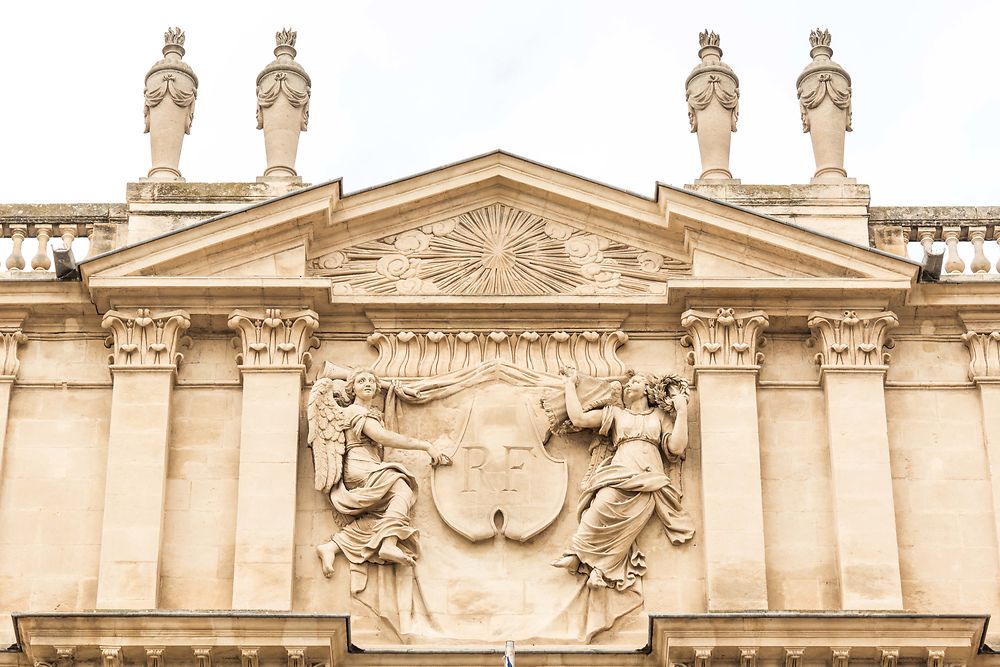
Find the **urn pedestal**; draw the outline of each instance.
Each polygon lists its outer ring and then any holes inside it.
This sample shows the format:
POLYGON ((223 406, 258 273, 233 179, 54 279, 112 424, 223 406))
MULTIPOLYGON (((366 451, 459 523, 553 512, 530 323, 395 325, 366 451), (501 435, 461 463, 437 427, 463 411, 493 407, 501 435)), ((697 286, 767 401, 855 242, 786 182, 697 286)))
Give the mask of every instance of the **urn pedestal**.
POLYGON ((851 131, 851 79, 845 69, 831 59, 833 52, 829 45, 831 40, 829 31, 816 29, 810 35, 812 61, 797 79, 797 89, 804 132, 810 133, 816 166, 816 171, 812 179, 813 183, 853 183, 855 179, 849 179, 844 168, 845 133, 851 131))

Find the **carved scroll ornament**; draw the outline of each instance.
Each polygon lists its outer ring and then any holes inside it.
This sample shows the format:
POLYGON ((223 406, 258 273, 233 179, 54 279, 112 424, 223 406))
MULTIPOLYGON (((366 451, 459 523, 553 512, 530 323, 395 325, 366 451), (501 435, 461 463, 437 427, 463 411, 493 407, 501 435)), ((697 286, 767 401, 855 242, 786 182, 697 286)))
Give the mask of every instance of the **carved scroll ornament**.
POLYGON ((20 344, 27 342, 27 338, 23 333, 21 329, 14 329, 12 330, 0 331, 0 376, 12 377, 17 375, 20 363, 18 357, 18 348, 20 344))
POLYGON ((106 313, 102 321, 102 328, 110 330, 111 334, 105 341, 105 345, 113 350, 108 362, 117 366, 159 366, 179 364, 183 357, 179 350, 181 346, 190 344, 190 339, 183 335, 190 325, 190 319, 187 313, 179 310, 164 312, 155 312, 147 308, 139 308, 133 315, 112 310, 106 313))
POLYGON ((311 310, 303 310, 283 315, 280 309, 270 308, 257 311, 235 310, 228 320, 228 327, 235 330, 240 334, 232 341, 239 351, 237 355, 237 363, 246 366, 308 366, 311 360, 311 349, 319 348, 319 341, 312 335, 319 323, 317 314, 311 310))
POLYGON ((888 335, 889 330, 898 325, 898 319, 894 313, 887 311, 872 313, 859 313, 855 311, 844 311, 838 314, 816 312, 811 314, 807 322, 813 336, 810 340, 810 345, 818 346, 820 351, 815 355, 816 363, 825 366, 852 368, 874 367, 889 364, 890 354, 883 349, 893 347, 893 341, 888 335))
POLYGON ((961 336, 963 340, 969 349, 971 359, 968 372, 970 380, 987 377, 994 378, 1000 378, 1000 331, 995 330, 988 332, 969 331, 961 336))
POLYGON ((459 294, 482 295, 604 294, 638 295, 664 294, 668 276, 688 273, 691 265, 673 258, 635 248, 497 203, 437 223, 329 253, 310 262, 311 274, 332 277, 334 294, 459 294))
POLYGON ((769 324, 768 316, 762 311, 755 311, 739 313, 734 308, 718 308, 715 313, 692 310, 683 313, 681 323, 689 333, 681 339, 682 346, 693 348, 686 357, 690 365, 716 367, 752 367, 762 364, 764 354, 757 350, 764 345, 764 339, 760 334, 769 324))
POLYGON ((373 367, 377 373, 391 377, 426 377, 469 368, 488 362, 507 364, 531 371, 557 375, 563 367, 572 367, 589 376, 606 377, 623 375, 627 368, 617 355, 617 351, 629 338, 624 332, 553 332, 549 333, 496 331, 447 333, 441 332, 418 333, 404 331, 396 333, 377 332, 368 337, 368 343, 378 350, 379 356, 373 367))

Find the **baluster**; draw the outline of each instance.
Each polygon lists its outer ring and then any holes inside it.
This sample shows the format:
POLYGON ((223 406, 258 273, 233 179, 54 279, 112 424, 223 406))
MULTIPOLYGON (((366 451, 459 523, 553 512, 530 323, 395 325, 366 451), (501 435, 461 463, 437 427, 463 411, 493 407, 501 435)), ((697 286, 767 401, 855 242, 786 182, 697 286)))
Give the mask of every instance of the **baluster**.
POLYGON ((918 228, 918 239, 924 251, 924 256, 921 260, 926 260, 927 257, 933 253, 933 245, 936 232, 936 228, 918 228))
POLYGON ((85 228, 85 236, 87 239, 87 249, 85 253, 85 258, 93 254, 92 250, 93 248, 94 228, 94 224, 87 224, 85 228))
POLYGON ((947 255, 944 267, 945 272, 951 274, 960 274, 964 272, 966 264, 959 254, 958 247, 961 232, 961 228, 957 227, 944 227, 942 231, 947 248, 947 255))
POLYGON ((986 226, 969 227, 969 238, 974 248, 974 256, 971 265, 971 270, 975 273, 988 273, 991 268, 991 263, 986 256, 984 250, 984 246, 986 234, 986 226))
POLYGON ((36 271, 47 271, 51 266, 51 260, 48 255, 48 244, 52 231, 52 225, 35 225, 36 238, 38 243, 36 253, 31 262, 32 269, 36 271))
POLYGON ((23 224, 12 224, 10 227, 10 233, 12 241, 12 251, 5 264, 7 269, 13 271, 23 270, 25 266, 25 260, 22 253, 22 245, 27 232, 27 225, 23 224))
POLYGON ((71 249, 73 243, 77 235, 77 226, 74 224, 62 224, 58 228, 64 248, 71 249))

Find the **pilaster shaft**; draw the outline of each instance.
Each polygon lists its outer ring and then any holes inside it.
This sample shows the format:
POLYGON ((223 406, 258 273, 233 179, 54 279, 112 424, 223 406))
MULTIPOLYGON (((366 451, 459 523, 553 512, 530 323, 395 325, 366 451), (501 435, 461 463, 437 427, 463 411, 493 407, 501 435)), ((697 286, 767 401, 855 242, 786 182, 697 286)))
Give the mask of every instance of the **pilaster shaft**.
POLYGON ((310 349, 317 344, 312 334, 319 323, 313 311, 300 311, 284 316, 276 308, 257 312, 235 311, 228 324, 240 334, 237 342, 241 350, 237 356, 242 377, 243 389, 233 600, 233 609, 291 610, 293 575, 297 452, 301 389, 310 349))
POLYGON ((842 608, 854 610, 888 610, 903 609, 884 390, 884 379, 889 358, 883 349, 892 345, 887 332, 898 323, 895 315, 888 312, 859 314, 853 310, 836 314, 814 313, 809 317, 809 325, 821 350, 818 354, 825 400, 832 479, 834 515, 842 608))
POLYGON ((762 494, 756 384, 761 356, 757 351, 760 341, 760 332, 769 322, 763 312, 738 313, 734 309, 720 308, 714 313, 689 310, 682 315, 682 324, 690 333, 681 343, 693 349, 687 358, 695 367, 700 413, 704 529, 703 542, 705 551, 709 611, 763 609, 768 607, 766 580, 762 494))
POLYGON ((160 546, 162 539, 171 399, 177 364, 182 357, 177 349, 185 340, 182 334, 190 324, 189 316, 182 311, 158 312, 140 308, 136 313, 107 312, 101 325, 112 332, 106 343, 114 350, 110 356, 113 383, 105 500, 96 607, 107 609, 151 609, 157 606, 160 546))
POLYGON ((3 479, 3 465, 11 391, 19 368, 18 347, 28 340, 20 328, 5 328, 0 330, 0 480, 3 479))

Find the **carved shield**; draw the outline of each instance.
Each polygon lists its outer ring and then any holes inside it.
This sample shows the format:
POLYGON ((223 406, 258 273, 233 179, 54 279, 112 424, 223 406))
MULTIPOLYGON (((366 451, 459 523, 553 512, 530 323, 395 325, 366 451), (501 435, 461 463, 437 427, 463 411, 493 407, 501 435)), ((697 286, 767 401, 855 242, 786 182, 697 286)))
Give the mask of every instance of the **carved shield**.
POLYGON ((455 531, 474 542, 489 538, 499 533, 510 539, 526 541, 548 527, 561 512, 567 492, 568 467, 565 461, 551 457, 545 450, 541 431, 532 416, 525 397, 512 390, 501 395, 486 393, 474 398, 457 444, 450 454, 453 466, 440 466, 434 469, 432 485, 433 500, 441 517, 455 531))

